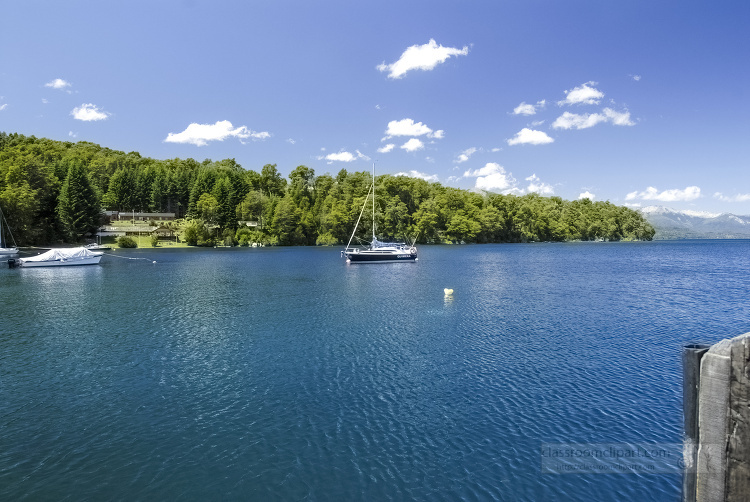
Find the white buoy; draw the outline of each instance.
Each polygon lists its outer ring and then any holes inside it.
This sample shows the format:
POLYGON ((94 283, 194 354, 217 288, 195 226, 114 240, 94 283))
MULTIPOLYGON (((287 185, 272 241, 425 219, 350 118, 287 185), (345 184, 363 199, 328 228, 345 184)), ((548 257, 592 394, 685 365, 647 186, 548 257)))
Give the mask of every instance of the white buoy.
POLYGON ((453 289, 445 288, 444 291, 445 296, 451 296, 453 293, 453 289))

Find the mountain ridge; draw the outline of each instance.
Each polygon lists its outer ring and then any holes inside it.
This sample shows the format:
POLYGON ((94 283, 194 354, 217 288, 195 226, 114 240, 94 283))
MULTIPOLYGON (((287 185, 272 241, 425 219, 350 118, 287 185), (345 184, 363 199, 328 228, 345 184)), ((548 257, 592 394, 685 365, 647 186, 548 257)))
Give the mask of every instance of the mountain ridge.
POLYGON ((680 211, 662 206, 649 206, 638 209, 641 213, 656 230, 654 240, 677 239, 741 239, 750 238, 750 216, 736 215, 732 213, 713 213, 702 211, 696 211, 686 210, 680 211))

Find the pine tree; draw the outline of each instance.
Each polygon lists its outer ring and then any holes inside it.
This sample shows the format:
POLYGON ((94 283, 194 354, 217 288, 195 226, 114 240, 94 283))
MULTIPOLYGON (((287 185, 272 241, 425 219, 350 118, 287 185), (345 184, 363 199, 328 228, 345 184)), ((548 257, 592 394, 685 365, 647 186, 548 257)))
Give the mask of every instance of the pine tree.
POLYGON ((95 232, 98 226, 101 209, 97 194, 91 184, 83 164, 78 162, 70 165, 58 199, 57 213, 63 230, 70 241, 80 241, 86 234, 95 232))

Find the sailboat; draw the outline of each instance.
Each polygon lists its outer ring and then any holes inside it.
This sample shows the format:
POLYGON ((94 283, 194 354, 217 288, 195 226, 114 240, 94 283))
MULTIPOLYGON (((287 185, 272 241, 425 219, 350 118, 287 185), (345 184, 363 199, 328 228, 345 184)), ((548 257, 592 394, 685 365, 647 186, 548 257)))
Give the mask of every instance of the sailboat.
POLYGON ((357 222, 346 247, 341 253, 348 263, 371 263, 390 262, 417 261, 417 249, 413 245, 408 245, 405 243, 388 243, 377 240, 375 232, 375 172, 373 163, 372 180, 372 184, 365 200, 357 222), (367 201, 370 196, 372 193, 372 213, 373 217, 372 232, 372 240, 369 246, 363 249, 350 246, 353 239, 362 216, 367 205, 367 201))
MULTIPOLYGON (((5 235, 3 229, 3 222, 7 227, 7 222, 4 217, 1 208, 0 210, 0 258, 7 258, 18 254, 18 249, 15 245, 15 240, 14 242, 14 246, 12 247, 7 246, 5 235)), ((8 231, 8 232, 13 240, 12 234, 8 231)))

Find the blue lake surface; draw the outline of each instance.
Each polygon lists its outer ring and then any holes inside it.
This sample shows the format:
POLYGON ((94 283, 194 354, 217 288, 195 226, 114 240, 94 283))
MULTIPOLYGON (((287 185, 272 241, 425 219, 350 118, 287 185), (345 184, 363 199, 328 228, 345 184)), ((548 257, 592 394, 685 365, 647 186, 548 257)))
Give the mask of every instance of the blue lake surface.
POLYGON ((175 249, 116 251, 116 256, 147 258, 135 261, 106 255, 101 266, 0 270, 0 500, 217 500, 680 500, 680 472, 543 473, 543 444, 673 444, 682 442, 681 345, 697 341, 710 343, 750 331, 750 241, 659 241, 647 243, 589 243, 453 246, 422 246, 418 263, 347 265, 335 248, 175 249))

